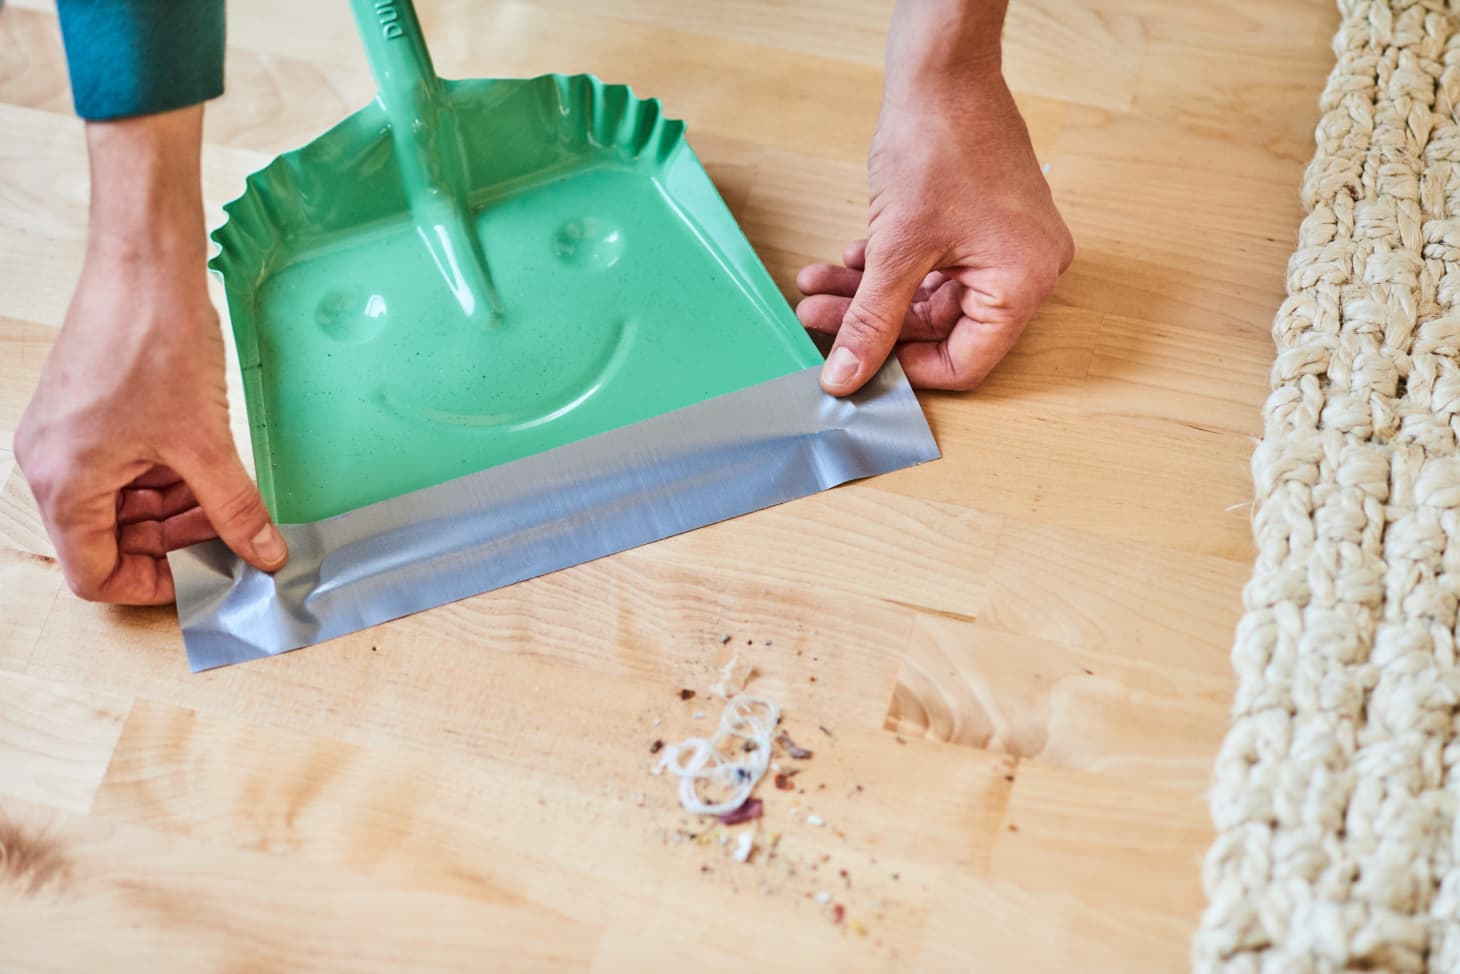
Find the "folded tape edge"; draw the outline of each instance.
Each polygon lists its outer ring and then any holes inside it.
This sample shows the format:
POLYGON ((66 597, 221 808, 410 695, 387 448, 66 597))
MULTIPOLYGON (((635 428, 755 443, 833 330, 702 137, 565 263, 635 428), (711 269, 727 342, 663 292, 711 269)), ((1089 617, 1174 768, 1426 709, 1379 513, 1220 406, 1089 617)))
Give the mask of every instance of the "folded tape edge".
POLYGON ((837 486, 938 458, 939 452, 925 417, 895 358, 856 396, 829 397, 819 387, 819 368, 809 368, 579 441, 315 522, 280 526, 291 551, 290 563, 273 575, 252 569, 216 539, 169 553, 179 616, 191 670, 195 672, 288 651, 837 486))

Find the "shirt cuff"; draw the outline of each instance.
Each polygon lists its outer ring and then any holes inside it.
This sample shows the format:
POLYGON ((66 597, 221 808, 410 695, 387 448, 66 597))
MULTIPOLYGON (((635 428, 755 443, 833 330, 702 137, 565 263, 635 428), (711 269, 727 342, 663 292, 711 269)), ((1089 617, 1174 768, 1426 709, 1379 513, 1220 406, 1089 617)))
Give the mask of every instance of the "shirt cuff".
POLYGON ((76 113, 85 119, 99 121, 169 111, 205 101, 222 94, 225 33, 224 0, 57 0, 76 113))

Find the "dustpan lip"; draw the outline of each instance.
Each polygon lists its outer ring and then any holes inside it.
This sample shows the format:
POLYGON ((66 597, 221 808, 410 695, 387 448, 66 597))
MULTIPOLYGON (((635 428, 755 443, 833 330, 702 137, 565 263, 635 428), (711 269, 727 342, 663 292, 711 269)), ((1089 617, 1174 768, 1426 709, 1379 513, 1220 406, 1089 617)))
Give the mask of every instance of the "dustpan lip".
POLYGON ((407 615, 821 491, 845 482, 928 462, 940 454, 916 397, 894 357, 862 392, 845 399, 830 397, 819 388, 819 368, 812 367, 549 450, 316 522, 280 525, 291 548, 291 561, 273 577, 249 567, 216 540, 169 553, 189 666, 197 671, 285 652, 407 615))

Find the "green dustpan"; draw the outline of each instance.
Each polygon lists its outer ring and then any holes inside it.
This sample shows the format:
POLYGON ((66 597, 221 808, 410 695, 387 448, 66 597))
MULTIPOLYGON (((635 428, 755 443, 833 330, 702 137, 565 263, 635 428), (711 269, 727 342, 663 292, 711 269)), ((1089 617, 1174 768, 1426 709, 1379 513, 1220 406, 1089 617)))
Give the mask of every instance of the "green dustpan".
POLYGON ((739 229, 686 140, 682 121, 665 118, 658 102, 589 76, 443 81, 435 75, 410 0, 352 0, 379 97, 307 146, 279 157, 248 180, 246 192, 226 207, 229 219, 213 236, 221 249, 210 265, 222 275, 241 362, 259 484, 269 508, 283 523, 312 521, 536 453, 814 365, 821 359, 739 229))
POLYGON ((255 571, 216 540, 169 553, 182 631, 193 670, 272 655, 937 456, 928 426, 895 359, 857 396, 836 400, 818 388, 819 354, 739 230, 686 141, 682 122, 664 118, 657 103, 587 76, 441 82, 434 72, 407 0, 352 0, 380 90, 379 98, 312 143, 255 173, 214 238, 240 357, 260 488, 291 548, 289 564, 272 575, 255 571))

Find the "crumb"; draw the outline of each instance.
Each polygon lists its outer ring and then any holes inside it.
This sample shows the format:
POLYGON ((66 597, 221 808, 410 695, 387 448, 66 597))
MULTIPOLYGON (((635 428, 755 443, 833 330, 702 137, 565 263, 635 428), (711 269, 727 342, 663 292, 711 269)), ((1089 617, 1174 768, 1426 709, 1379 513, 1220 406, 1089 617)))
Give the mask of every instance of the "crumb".
POLYGON ((1008 823, 1008 831, 1013 832, 1019 832, 1017 825, 1014 823, 1008 823))
POLYGON ((906 745, 907 741, 899 735, 895 737, 896 743, 900 745, 906 745))
POLYGON ((824 891, 820 891, 815 894, 814 899, 819 903, 824 905, 830 902, 831 898, 830 894, 824 891))
POLYGON ((825 725, 818 725, 818 729, 824 734, 829 737, 834 737, 832 731, 828 729, 825 725))
POLYGON ((650 755, 659 753, 665 745, 665 742, 661 739, 655 739, 650 746, 649 751, 650 755))
POLYGON ((766 640, 764 644, 767 648, 773 646, 773 642, 769 640, 766 640))
POLYGON ((686 701, 694 698, 697 693, 693 690, 688 688, 684 688, 679 691, 680 699, 686 701))
POLYGON ((839 925, 842 924, 845 916, 845 907, 841 904, 835 904, 833 908, 833 922, 839 925))
POLYGON ((697 720, 702 720, 707 715, 702 711, 697 711, 692 714, 692 719, 697 720))
POLYGON ((702 864, 699 871, 702 873, 709 873, 712 871, 710 866, 706 864, 702 864))
POLYGON ((825 825, 825 821, 821 816, 814 814, 809 814, 807 817, 807 824, 818 827, 825 825))
POLYGON ((850 889, 851 885, 848 871, 844 868, 839 870, 839 875, 843 880, 847 888, 850 889))
POLYGON ((748 739, 743 742, 742 749, 745 752, 752 752, 756 750, 758 746, 756 740, 748 739))
POLYGON ((1093 671, 1087 667, 1081 667, 1086 675, 1094 675, 1093 671))
POLYGON ((900 873, 894 871, 891 875, 891 879, 895 881, 900 881, 900 873))
POLYGON ((372 646, 371 649, 372 652, 378 652, 378 647, 376 646, 372 646))
POLYGON ((749 798, 742 805, 735 809, 719 816, 719 821, 725 825, 734 825, 760 818, 763 813, 763 803, 761 799, 749 798))
POLYGON ((1013 782, 1015 780, 1015 776, 1012 772, 1004 775, 1004 780, 1009 782, 1013 782))
POLYGON ((812 675, 808 677, 809 682, 813 684, 817 682, 816 677, 812 675))
POLYGON ((796 744, 786 733, 783 732, 777 736, 776 740, 786 751, 790 757, 796 760, 805 760, 813 757, 813 752, 796 744))
POLYGON ((732 637, 729 633, 725 633, 721 635, 719 642, 723 645, 727 644, 731 641, 732 637))
POLYGON ((793 786, 791 783, 788 775, 784 773, 777 773, 774 778, 774 785, 779 790, 791 790, 793 786))
POLYGON ((653 726, 659 726, 661 723, 661 718, 657 716, 653 718, 652 723, 653 726))

